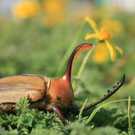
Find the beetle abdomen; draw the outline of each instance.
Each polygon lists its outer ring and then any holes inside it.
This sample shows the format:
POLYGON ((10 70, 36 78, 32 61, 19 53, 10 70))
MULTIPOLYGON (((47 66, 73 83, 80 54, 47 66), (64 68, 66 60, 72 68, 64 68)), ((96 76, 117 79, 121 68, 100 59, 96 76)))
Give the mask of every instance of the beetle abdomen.
POLYGON ((47 88, 47 81, 45 79, 38 76, 27 76, 21 75, 19 76, 6 77, 1 79, 0 80, 0 104, 3 103, 15 103, 21 99, 19 98, 25 97, 29 99, 34 102, 40 100, 45 96, 47 88))

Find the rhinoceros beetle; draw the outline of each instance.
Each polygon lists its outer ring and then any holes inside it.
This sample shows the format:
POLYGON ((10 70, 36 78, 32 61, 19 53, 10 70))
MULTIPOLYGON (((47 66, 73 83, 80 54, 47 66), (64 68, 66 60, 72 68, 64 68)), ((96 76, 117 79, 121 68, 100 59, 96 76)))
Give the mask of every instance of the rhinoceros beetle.
MULTIPOLYGON (((49 78, 45 76, 37 75, 20 75, 5 77, 0 79, 0 111, 5 112, 10 112, 15 111, 16 106, 15 108, 17 102, 22 98, 24 97, 28 99, 30 103, 29 107, 31 108, 35 108, 50 111, 54 111, 59 117, 63 122, 65 120, 64 116, 64 112, 62 112, 63 108, 65 108, 73 111, 74 109, 74 96, 71 79, 72 69, 72 67, 74 59, 78 53, 83 51, 84 50, 90 49, 94 46, 93 45, 88 43, 84 43, 75 47, 75 48, 71 54, 67 62, 67 66, 65 72, 63 76, 58 78, 49 78)), ((90 104, 84 108, 84 111, 86 111, 107 99, 115 93, 124 83, 125 79, 125 75, 123 75, 121 79, 115 84, 109 92, 97 101, 93 103, 90 104)), ((79 109, 80 109, 78 105, 76 108, 78 113, 79 109)))

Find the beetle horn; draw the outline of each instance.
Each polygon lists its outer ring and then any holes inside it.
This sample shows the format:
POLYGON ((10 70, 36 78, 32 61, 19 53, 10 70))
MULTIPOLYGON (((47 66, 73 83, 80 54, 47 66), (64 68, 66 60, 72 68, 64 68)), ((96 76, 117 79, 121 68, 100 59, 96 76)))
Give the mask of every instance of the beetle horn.
POLYGON ((124 74, 121 79, 112 86, 112 89, 109 89, 107 94, 105 95, 101 98, 95 102, 91 104, 89 104, 89 105, 85 107, 83 111, 86 112, 97 105, 106 100, 119 90, 119 89, 125 82, 125 74, 124 74))
POLYGON ((64 75, 66 78, 66 80, 67 78, 69 82, 71 82, 71 78, 72 66, 74 59, 76 56, 77 55, 81 52, 85 50, 91 49, 92 48, 92 44, 84 43, 79 45, 73 50, 73 51, 68 60, 67 67, 66 68, 65 75, 64 75))

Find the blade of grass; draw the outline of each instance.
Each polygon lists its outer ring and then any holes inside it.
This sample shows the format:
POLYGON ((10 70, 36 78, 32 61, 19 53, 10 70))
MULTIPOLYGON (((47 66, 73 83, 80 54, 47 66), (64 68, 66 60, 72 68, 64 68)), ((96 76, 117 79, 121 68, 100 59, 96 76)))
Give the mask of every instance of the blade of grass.
POLYGON ((129 95, 128 102, 128 133, 129 135, 133 135, 133 132, 132 121, 131 108, 131 97, 129 95))
MULTIPOLYGON (((109 105, 113 103, 117 103, 124 102, 128 101, 128 99, 119 99, 121 100, 116 100, 105 103, 104 103, 100 105, 95 109, 94 110, 89 117, 86 122, 86 124, 90 123, 96 114, 100 109, 109 105)), ((132 99, 132 101, 135 101, 135 99, 132 99)))
POLYGON ((79 120, 81 120, 83 112, 84 109, 88 101, 88 99, 86 99, 83 104, 80 110, 79 116, 79 120))

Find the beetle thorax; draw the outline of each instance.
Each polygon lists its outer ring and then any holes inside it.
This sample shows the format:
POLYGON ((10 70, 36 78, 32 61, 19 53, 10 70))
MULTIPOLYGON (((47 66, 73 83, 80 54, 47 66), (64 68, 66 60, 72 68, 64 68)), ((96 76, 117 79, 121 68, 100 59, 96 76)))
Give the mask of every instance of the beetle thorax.
POLYGON ((73 94, 72 86, 71 85, 69 81, 68 83, 68 81, 65 76, 59 79, 55 79, 51 80, 49 89, 48 90, 47 95, 48 95, 50 99, 50 103, 54 104, 61 107, 68 107, 71 103, 72 105, 74 95, 73 94))

